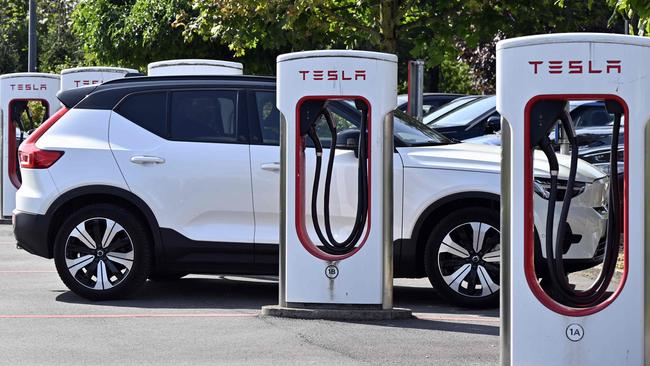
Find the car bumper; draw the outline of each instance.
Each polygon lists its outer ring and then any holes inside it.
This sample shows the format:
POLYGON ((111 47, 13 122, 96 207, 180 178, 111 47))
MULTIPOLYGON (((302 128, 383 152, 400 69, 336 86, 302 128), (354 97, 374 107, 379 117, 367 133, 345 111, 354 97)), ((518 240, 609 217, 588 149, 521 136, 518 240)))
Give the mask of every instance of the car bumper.
POLYGON ((49 223, 46 216, 18 211, 14 211, 12 218, 13 230, 18 246, 30 253, 39 256, 50 259, 53 257, 52 253, 52 249, 48 242, 47 234, 49 223))
MULTIPOLYGON (((606 243, 606 236, 603 236, 599 241, 593 256, 589 258, 569 259, 564 259, 563 261, 565 270, 567 273, 571 273, 595 267, 603 262, 606 243)), ((536 255, 535 266, 538 277, 546 277, 548 273, 547 270, 547 265, 544 258, 541 255, 538 248, 536 255)), ((537 249, 540 245, 539 238, 537 234, 535 239, 537 249)))
MULTIPOLYGON (((565 251, 562 256, 566 261, 570 261, 598 264, 599 250, 603 243, 603 239, 606 235, 608 215, 606 210, 607 186, 607 181, 601 180, 588 185, 584 192, 572 199, 568 219, 570 234, 573 238, 570 243, 565 243, 565 251)), ((535 194, 534 198, 535 216, 535 223, 541 244, 541 257, 546 258, 546 244, 545 219, 546 211, 548 201, 535 194)), ((560 211, 564 202, 556 202, 554 221, 554 235, 559 227, 560 211)))

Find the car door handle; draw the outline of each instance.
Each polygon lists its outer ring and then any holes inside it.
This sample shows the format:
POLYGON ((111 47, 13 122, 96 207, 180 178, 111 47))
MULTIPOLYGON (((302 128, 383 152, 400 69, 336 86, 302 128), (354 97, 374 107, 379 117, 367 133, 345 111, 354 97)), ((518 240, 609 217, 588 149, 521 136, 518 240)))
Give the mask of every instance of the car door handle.
POLYGON ((130 159, 131 162, 137 164, 160 164, 165 163, 165 159, 159 157, 153 156, 132 156, 130 159))
POLYGON ((265 163, 261 165, 261 168, 264 170, 275 172, 279 171, 280 169, 280 163, 278 162, 274 162, 270 163, 265 163))

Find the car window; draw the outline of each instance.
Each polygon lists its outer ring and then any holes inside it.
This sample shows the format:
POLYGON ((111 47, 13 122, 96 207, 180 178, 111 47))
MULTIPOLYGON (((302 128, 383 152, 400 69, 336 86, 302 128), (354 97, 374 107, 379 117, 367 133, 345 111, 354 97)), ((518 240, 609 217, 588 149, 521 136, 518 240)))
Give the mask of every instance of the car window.
MULTIPOLYGON (((413 117, 398 109, 393 111, 394 121, 394 133, 397 146, 422 146, 448 144, 453 143, 453 141, 420 122, 413 117)), ((346 119, 347 123, 350 124, 349 128, 355 128, 360 122, 360 113, 351 103, 339 102, 331 103, 330 109, 334 114, 346 119)), ((340 128, 342 122, 336 121, 340 128)))
POLYGON ((460 108, 431 122, 429 126, 436 128, 439 127, 452 127, 465 126, 476 118, 492 109, 496 107, 496 97, 487 97, 485 98, 481 98, 466 104, 460 108))
POLYGON ((133 94, 128 96, 120 103, 115 111, 123 117, 153 133, 162 137, 166 136, 166 92, 154 92, 152 93, 147 93, 133 94))
POLYGON ((274 92, 262 91, 258 91, 254 93, 255 97, 257 116, 260 127, 262 138, 262 143, 269 145, 279 145, 280 141, 280 129, 279 118, 280 114, 278 109, 276 107, 276 97, 274 92))
POLYGON ((614 119, 614 115, 607 112, 603 104, 602 106, 584 106, 574 109, 571 114, 576 129, 591 127, 598 127, 607 126, 612 123, 614 119))
POLYGON ((423 101, 423 108, 424 114, 430 113, 432 111, 458 98, 457 96, 444 96, 439 95, 435 96, 424 96, 423 101))
POLYGON ((432 129, 428 126, 421 123, 413 117, 399 110, 394 110, 394 133, 396 138, 405 145, 412 146, 424 146, 450 144, 454 142, 448 138, 432 129))
POLYGON ((171 138, 175 140, 186 141, 234 143, 247 141, 247 131, 241 131, 237 122, 237 92, 228 90, 217 91, 213 90, 197 90, 195 91, 180 91, 171 93, 171 107, 170 124, 171 138))
POLYGON ((474 98, 460 98, 452 101, 434 110, 430 113, 424 116, 423 121, 424 124, 429 124, 434 120, 445 114, 454 110, 474 100, 474 98))
MULTIPOLYGON (((330 106, 329 109, 333 120, 336 125, 337 133, 352 129, 358 129, 358 124, 360 124, 360 114, 352 116, 342 111, 334 106, 330 106)), ((331 134, 325 118, 321 116, 316 124, 316 132, 324 147, 329 147, 331 144, 331 134)))

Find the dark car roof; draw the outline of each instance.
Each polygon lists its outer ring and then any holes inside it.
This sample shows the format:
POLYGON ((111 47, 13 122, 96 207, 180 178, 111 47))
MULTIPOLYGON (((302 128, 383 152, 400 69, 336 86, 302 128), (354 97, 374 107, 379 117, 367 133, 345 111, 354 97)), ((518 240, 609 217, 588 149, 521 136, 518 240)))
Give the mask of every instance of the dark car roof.
POLYGON ((117 79, 98 85, 64 91, 56 94, 60 101, 68 108, 73 107, 87 109, 112 109, 124 96, 136 92, 161 89, 165 90, 186 88, 190 87, 194 89, 198 88, 229 87, 246 87, 275 88, 276 77, 235 75, 224 75, 222 76, 140 76, 117 79))

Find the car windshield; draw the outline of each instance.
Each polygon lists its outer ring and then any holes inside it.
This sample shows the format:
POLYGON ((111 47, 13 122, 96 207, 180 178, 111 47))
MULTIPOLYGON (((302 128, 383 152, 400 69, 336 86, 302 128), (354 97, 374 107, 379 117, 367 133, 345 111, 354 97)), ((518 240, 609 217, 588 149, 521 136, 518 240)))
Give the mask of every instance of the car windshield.
POLYGON ((445 114, 446 114, 474 100, 474 97, 468 97, 456 99, 446 104, 426 115, 423 119, 423 124, 428 124, 445 114))
MULTIPOLYGON (((393 110, 394 122, 395 146, 425 146, 450 144, 455 142, 425 125, 399 109, 393 110)), ((334 119, 337 123, 337 130, 340 132, 349 129, 357 129, 360 124, 360 111, 355 108, 353 101, 334 101, 329 104, 329 109, 334 119)), ((329 129, 327 129, 323 120, 316 125, 316 131, 324 147, 329 147, 331 140, 329 129)), ((308 146, 313 146, 311 140, 308 140, 308 146)))
POLYGON ((416 119, 399 110, 394 110, 394 134, 397 139, 406 145, 411 146, 441 145, 454 143, 454 141, 435 131, 429 127, 423 124, 416 119))
POLYGON ((496 97, 491 96, 489 97, 484 97, 470 102, 456 110, 428 123, 428 126, 436 128, 441 127, 454 127, 466 125, 481 115, 496 107, 496 97))

